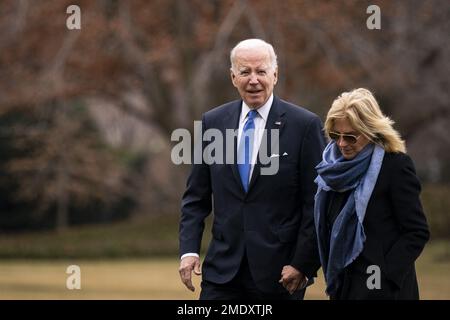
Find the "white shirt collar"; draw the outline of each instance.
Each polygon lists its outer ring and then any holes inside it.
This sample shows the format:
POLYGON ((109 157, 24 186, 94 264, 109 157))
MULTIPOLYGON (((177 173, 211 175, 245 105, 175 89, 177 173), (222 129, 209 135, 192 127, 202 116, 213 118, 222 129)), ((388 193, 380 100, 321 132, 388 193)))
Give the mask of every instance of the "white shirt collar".
MULTIPOLYGON (((260 107, 256 109, 260 117, 266 122, 273 102, 274 96, 273 98, 273 93, 272 93, 266 103, 260 107)), ((245 120, 249 111, 253 110, 248 107, 244 101, 242 103, 242 109, 241 113, 240 122, 245 122, 245 120)))

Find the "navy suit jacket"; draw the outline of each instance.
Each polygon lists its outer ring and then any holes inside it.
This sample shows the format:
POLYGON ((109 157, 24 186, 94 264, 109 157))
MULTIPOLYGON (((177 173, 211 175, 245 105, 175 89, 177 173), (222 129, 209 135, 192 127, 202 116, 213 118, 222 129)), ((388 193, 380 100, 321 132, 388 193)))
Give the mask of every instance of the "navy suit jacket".
MULTIPOLYGON (((236 163, 232 164, 193 164, 182 201, 180 228, 180 255, 190 252, 199 253, 204 226, 204 219, 214 210, 214 216, 212 230, 212 238, 202 268, 203 279, 220 284, 230 281, 238 271, 244 254, 246 254, 251 273, 257 287, 264 292, 275 293, 286 291, 278 282, 284 265, 292 265, 310 278, 314 277, 320 265, 316 243, 313 219, 314 196, 316 191, 314 180, 316 173, 314 168, 320 161, 325 142, 322 129, 322 124, 318 116, 304 109, 274 97, 266 124, 266 130, 279 129, 279 169, 276 175, 261 175, 261 170, 264 165, 259 161, 255 164, 247 194, 243 189, 236 163)), ((220 106, 204 114, 202 120, 203 131, 213 128, 220 130, 225 138, 226 129, 237 129, 243 100, 237 100, 220 106)), ((270 140, 267 155, 271 155, 270 140)), ((234 144, 235 152, 237 142, 235 137, 234 144)))

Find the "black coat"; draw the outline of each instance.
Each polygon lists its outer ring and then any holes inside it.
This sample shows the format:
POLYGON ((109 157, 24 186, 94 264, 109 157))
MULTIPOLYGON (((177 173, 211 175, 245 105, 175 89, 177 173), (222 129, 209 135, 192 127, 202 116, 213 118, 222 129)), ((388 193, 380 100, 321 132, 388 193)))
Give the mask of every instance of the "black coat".
POLYGON ((420 183, 416 175, 413 163, 410 157, 403 153, 386 153, 382 165, 378 178, 369 202, 363 224, 366 236, 366 240, 363 251, 357 259, 345 269, 342 275, 342 284, 336 297, 331 297, 338 299, 419 299, 418 286, 414 263, 422 251, 429 238, 429 230, 419 197, 421 188, 420 183), (381 288, 370 290, 367 285, 367 279, 373 275, 373 271, 367 272, 367 268, 371 265, 379 266, 381 273, 381 288))
MULTIPOLYGON (((236 164, 194 164, 187 183, 187 187, 182 200, 180 228, 180 254, 200 251, 201 240, 204 228, 204 219, 214 210, 212 237, 202 268, 203 279, 220 284, 230 281, 238 271, 244 254, 246 254, 252 276, 258 289, 270 293, 280 293, 286 290, 277 282, 281 277, 282 266, 290 264, 310 277, 314 276, 320 265, 315 237, 313 218, 314 195, 316 191, 314 166, 320 162, 325 142, 320 119, 313 113, 275 97, 267 119, 266 130, 279 129, 279 172, 274 175, 261 175, 262 164, 258 162, 255 166, 250 182, 248 193, 244 191, 236 164)), ((225 134, 226 129, 237 129, 242 104, 241 100, 228 103, 205 113, 202 120, 203 130, 214 128, 225 134)), ((272 155, 269 141, 269 155, 272 155)))

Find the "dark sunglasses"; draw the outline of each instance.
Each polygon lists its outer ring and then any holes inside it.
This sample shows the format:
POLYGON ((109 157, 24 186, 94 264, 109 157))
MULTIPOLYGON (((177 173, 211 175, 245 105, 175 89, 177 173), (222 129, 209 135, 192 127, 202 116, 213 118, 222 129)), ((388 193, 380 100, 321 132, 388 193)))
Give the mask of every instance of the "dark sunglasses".
POLYGON ((362 135, 343 134, 334 132, 329 132, 329 135, 331 139, 336 141, 336 143, 340 140, 340 136, 346 143, 351 144, 355 144, 360 136, 362 135))

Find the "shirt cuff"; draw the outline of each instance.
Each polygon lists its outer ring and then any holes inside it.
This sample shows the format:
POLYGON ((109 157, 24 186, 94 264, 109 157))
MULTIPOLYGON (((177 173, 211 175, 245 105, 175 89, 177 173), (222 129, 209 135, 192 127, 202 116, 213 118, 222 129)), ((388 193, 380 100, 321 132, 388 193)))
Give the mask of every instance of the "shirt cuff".
POLYGON ((181 260, 185 258, 186 257, 190 256, 197 257, 199 258, 199 254, 195 253, 185 253, 187 254, 183 254, 180 259, 181 260))

